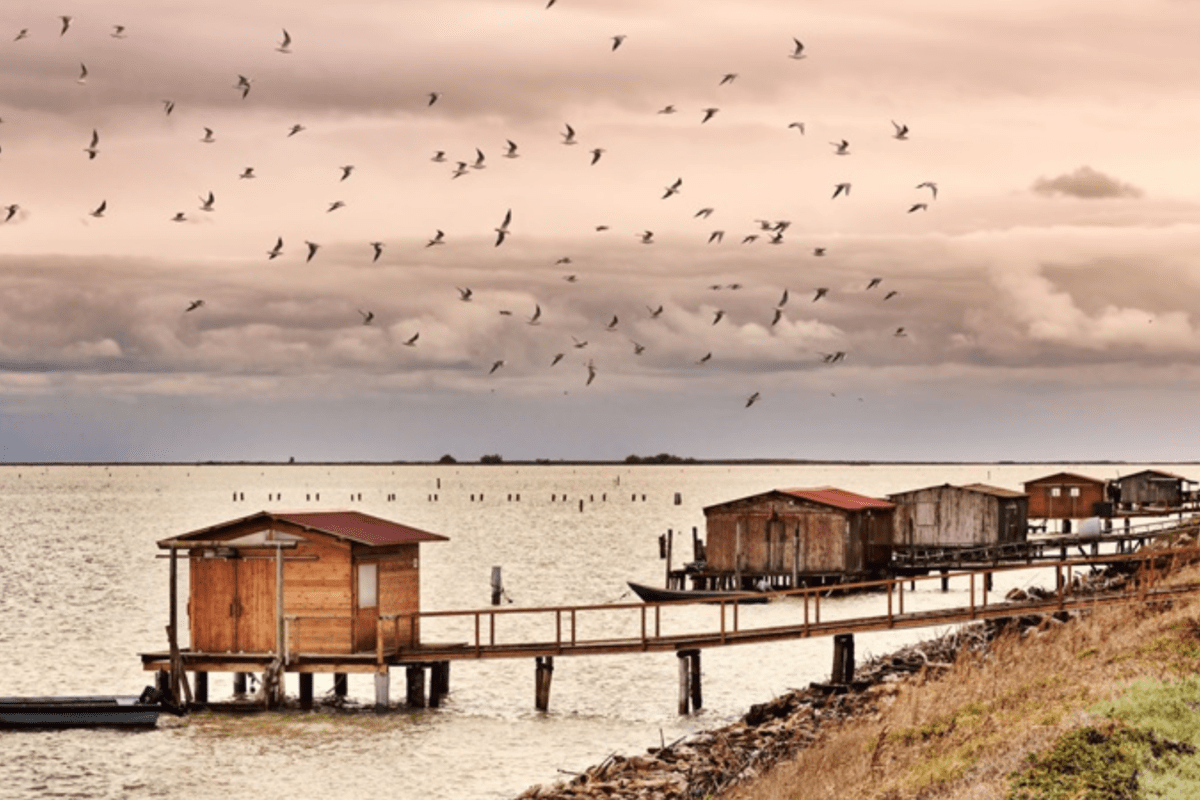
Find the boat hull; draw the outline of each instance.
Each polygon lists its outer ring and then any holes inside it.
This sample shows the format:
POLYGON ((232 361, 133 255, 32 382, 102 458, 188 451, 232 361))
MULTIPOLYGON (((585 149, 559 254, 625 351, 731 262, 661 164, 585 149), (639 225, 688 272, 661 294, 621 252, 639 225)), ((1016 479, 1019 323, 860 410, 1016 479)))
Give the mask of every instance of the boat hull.
POLYGON ((0 697, 0 729, 106 727, 121 727, 144 728, 154 727, 163 707, 152 703, 140 703, 138 696, 82 696, 78 697, 0 697))
POLYGON ((749 592, 706 590, 684 590, 659 588, 628 582, 629 587, 645 602, 662 602, 685 601, 710 603, 733 602, 740 604, 759 604, 768 602, 769 597, 764 594, 749 592))

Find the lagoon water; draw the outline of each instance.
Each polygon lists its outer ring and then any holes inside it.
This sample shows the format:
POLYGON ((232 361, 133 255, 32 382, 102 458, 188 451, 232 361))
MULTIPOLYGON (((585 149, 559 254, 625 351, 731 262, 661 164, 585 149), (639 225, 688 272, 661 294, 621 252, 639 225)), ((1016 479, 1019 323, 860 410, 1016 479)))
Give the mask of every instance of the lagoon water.
MULTIPOLYGON (((446 535, 451 541, 422 546, 422 604, 425 611, 482 608, 489 604, 491 568, 502 566, 506 592, 515 607, 632 602, 625 581, 662 584, 657 538, 669 529, 688 532, 676 541, 676 562, 690 559, 691 526, 703 527, 703 506, 770 489, 830 485, 874 496, 944 483, 982 482, 1009 488, 1062 469, 1106 479, 1155 464, 659 466, 306 465, 0 466, 0 695, 136 694, 153 679, 143 671, 137 653, 165 648, 168 572, 155 541, 264 510, 356 509, 446 535)), ((688 717, 677 716, 677 662, 672 654, 557 658, 548 713, 533 710, 534 666, 530 659, 452 663, 450 695, 442 708, 374 715, 372 676, 350 675, 350 695, 363 709, 350 714, 290 712, 234 718, 203 714, 180 720, 163 716, 155 731, 0 732, 0 798, 353 798, 357 797, 502 799, 599 762, 613 752, 628 754, 737 719, 750 705, 828 675, 832 655, 828 639, 708 649, 702 655, 704 709, 688 717)), ((928 629, 856 636, 859 661, 942 631, 928 629)), ((908 610, 966 604, 965 586, 941 594, 932 580, 905 599, 908 610)), ((743 608, 743 626, 797 618, 796 601, 743 608)), ((823 601, 823 619, 879 608, 877 595, 823 601)), ((213 674, 210 700, 231 695, 231 675, 213 674)), ((1046 580, 1022 572, 1019 578, 997 579, 996 591, 1046 580)), ((392 701, 403 700, 403 671, 392 673, 392 701)), ((459 631, 425 628, 427 639, 454 640, 459 631)), ((697 607, 695 625, 713 620, 712 607, 697 607)), ((316 676, 316 695, 331 689, 331 676, 316 676)))

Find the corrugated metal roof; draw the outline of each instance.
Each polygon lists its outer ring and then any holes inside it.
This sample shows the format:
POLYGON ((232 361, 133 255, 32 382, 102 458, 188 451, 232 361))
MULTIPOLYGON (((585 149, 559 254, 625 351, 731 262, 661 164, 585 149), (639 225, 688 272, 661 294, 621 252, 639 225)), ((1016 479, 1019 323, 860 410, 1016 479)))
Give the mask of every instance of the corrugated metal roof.
POLYGON ((959 488, 967 490, 990 495, 1001 498, 1012 499, 1027 497, 1026 493, 979 483, 965 485, 959 488))
POLYGON ((447 541, 447 537, 356 511, 292 512, 262 512, 171 538, 179 540, 200 539, 229 528, 260 519, 267 521, 276 520, 359 543, 375 546, 420 542, 447 541))
POLYGON ((1089 484, 1104 484, 1108 482, 1104 479, 1100 479, 1069 472, 1060 472, 1027 481, 1023 484, 1027 486, 1049 482, 1059 479, 1082 481, 1089 484))
POLYGON ((1174 480, 1178 480, 1190 483, 1196 483, 1197 481, 1180 475, 1160 470, 1148 469, 1120 477, 1117 481, 1122 481, 1126 479, 1146 475, 1150 475, 1163 477, 1174 480))
POLYGON ((883 510, 895 508, 895 504, 885 500, 865 496, 833 487, 820 487, 816 488, 798 488, 778 490, 777 491, 816 503, 852 511, 868 509, 879 509, 883 510))

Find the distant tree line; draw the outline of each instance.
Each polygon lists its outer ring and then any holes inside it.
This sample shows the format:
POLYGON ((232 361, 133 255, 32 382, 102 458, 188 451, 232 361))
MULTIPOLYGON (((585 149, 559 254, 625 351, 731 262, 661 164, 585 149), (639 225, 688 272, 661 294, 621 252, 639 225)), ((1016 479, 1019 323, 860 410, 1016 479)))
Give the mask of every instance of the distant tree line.
POLYGON ((485 455, 480 458, 480 464, 499 464, 503 463, 503 459, 501 455, 497 454, 488 454, 490 455, 485 455))
POLYGON ((666 453, 662 453, 652 456, 646 456, 630 455, 626 457, 625 463, 634 464, 668 464, 695 463, 697 459, 689 457, 682 457, 666 453))

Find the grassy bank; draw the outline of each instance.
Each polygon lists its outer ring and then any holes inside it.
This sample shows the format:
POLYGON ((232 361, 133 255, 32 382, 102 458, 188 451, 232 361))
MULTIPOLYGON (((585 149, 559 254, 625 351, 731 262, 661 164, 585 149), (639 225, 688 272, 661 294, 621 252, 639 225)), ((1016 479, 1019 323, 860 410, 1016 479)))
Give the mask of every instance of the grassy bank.
MULTIPOLYGON (((912 798, 1083 798, 1200 797, 1200 671, 1200 605, 1192 598, 1153 608, 1137 606, 1099 609, 1067 624, 1051 624, 1033 633, 1002 635, 985 654, 967 654, 951 665, 881 689, 877 713, 825 729, 816 742, 764 776, 727 794, 723 800, 908 800, 912 798)), ((1200 580, 1200 570, 1190 568, 1174 575, 1172 583, 1200 580)))

